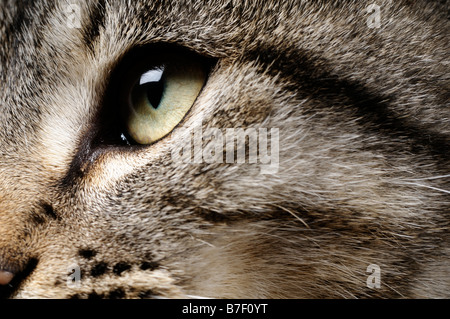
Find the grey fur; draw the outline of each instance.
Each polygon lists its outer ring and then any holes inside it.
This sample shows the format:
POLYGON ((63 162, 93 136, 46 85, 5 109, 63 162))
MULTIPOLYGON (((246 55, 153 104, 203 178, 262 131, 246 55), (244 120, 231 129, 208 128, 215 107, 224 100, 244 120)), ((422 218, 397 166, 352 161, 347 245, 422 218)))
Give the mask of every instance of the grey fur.
POLYGON ((186 296, 259 298, 450 297, 449 180, 449 30, 447 1, 377 1, 381 8, 381 28, 368 28, 367 1, 109 1, 81 2, 81 29, 67 27, 67 4, 75 1, 32 1, 1 1, 0 13, 0 268, 19 274, 33 260, 36 266, 12 297, 34 298, 89 297, 182 297, 186 296), (217 59, 206 86, 183 123, 186 127, 203 120, 203 127, 280 128, 280 168, 275 175, 263 175, 255 165, 205 164, 198 165, 173 163, 170 156, 172 147, 183 138, 177 129, 156 144, 133 152, 108 148, 84 157, 80 155, 103 99, 111 73, 131 48, 152 43, 172 43, 217 59), (78 264, 82 273, 81 288, 66 287, 68 266, 78 264), (366 284, 370 263, 381 267, 381 288, 369 289, 366 284))

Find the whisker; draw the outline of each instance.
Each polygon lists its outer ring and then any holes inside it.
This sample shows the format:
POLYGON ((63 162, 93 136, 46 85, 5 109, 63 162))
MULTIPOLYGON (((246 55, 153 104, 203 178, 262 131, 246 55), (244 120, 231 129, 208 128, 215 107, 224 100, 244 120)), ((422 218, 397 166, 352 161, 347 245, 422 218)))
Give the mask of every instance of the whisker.
POLYGON ((405 184, 417 186, 423 187, 439 191, 441 192, 450 194, 450 191, 434 187, 426 185, 415 183, 405 183, 405 184))
POLYGON ((450 175, 441 175, 439 176, 435 176, 423 178, 415 179, 407 179, 405 180, 412 181, 429 180, 433 180, 437 179, 446 178, 450 177, 450 175))
POLYGON ((213 298, 201 296, 191 295, 186 295, 187 298, 196 299, 215 299, 213 298))
POLYGON ((298 215, 286 208, 278 205, 273 205, 281 209, 290 214, 298 220, 303 224, 309 229, 310 229, 310 228, 305 221, 298 216, 298 215))

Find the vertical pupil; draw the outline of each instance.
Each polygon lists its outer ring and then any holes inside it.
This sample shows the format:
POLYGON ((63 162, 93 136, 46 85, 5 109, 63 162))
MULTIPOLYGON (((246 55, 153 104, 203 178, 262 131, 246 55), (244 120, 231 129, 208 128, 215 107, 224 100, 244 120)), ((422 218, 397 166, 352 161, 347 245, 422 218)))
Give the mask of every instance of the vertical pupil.
POLYGON ((147 98, 153 108, 157 109, 160 103, 163 94, 164 88, 163 74, 164 72, 164 66, 162 66, 148 71, 143 74, 142 75, 139 82, 143 92, 146 92, 147 98))
POLYGON ((151 105, 154 109, 157 109, 160 103, 162 96, 164 87, 163 82, 164 81, 158 81, 160 82, 148 83, 146 85, 147 98, 151 105))

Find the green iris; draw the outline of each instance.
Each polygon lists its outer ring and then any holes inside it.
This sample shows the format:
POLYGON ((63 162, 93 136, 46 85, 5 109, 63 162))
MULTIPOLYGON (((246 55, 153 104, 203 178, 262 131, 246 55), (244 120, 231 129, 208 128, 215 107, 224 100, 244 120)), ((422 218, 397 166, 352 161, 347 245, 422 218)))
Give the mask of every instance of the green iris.
POLYGON ((177 124, 180 123, 195 101, 205 83, 207 75, 202 64, 195 59, 189 57, 171 56, 162 63, 147 68, 142 72, 138 72, 136 77, 126 99, 128 119, 126 121, 128 133, 138 144, 150 144, 160 139, 172 131, 177 124))

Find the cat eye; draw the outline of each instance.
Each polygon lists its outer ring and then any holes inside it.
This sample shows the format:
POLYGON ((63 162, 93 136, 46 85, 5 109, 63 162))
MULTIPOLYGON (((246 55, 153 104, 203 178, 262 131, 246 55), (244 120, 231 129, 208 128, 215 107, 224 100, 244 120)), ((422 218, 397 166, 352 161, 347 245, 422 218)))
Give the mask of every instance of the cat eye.
POLYGON ((191 107, 198 96, 206 81, 206 73, 200 61, 189 56, 177 56, 169 55, 161 61, 150 66, 146 66, 131 75, 129 87, 124 90, 122 97, 123 113, 126 125, 127 132, 134 141, 140 144, 150 144, 160 139, 169 133, 184 117, 191 107))
POLYGON ((122 143, 131 144, 146 145, 156 142, 168 134, 182 121, 193 105, 206 82, 210 66, 209 59, 185 50, 177 48, 145 48, 129 55, 120 65, 113 75, 112 81, 107 95, 109 99, 108 106, 104 112, 108 115, 101 118, 114 116, 114 119, 109 121, 107 126, 113 127, 99 140, 104 143, 113 144, 119 135, 122 143))

